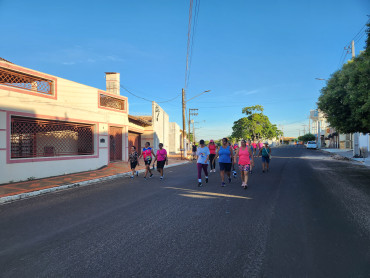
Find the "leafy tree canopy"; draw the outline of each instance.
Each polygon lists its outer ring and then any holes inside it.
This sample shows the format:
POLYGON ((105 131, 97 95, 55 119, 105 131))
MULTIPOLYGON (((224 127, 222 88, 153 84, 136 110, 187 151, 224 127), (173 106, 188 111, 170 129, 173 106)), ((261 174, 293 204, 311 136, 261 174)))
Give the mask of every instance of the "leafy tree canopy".
POLYGON ((343 68, 334 73, 328 81, 326 87, 323 88, 317 104, 319 109, 324 112, 330 125, 338 131, 342 133, 353 133, 355 132, 370 133, 370 45, 370 23, 368 23, 367 35, 368 34, 366 50, 348 64, 343 65, 343 68))
POLYGON ((300 141, 306 142, 309 141, 314 141, 316 139, 315 135, 311 134, 312 133, 308 133, 306 134, 298 137, 299 142, 300 141))
POLYGON ((272 124, 267 116, 263 114, 263 106, 259 105, 254 105, 256 106, 244 107, 241 111, 247 115, 247 117, 240 118, 240 119, 234 122, 233 128, 233 132, 231 136, 236 139, 242 139, 240 138, 249 139, 261 139, 263 138, 270 139, 278 137, 283 134, 276 126, 272 124))

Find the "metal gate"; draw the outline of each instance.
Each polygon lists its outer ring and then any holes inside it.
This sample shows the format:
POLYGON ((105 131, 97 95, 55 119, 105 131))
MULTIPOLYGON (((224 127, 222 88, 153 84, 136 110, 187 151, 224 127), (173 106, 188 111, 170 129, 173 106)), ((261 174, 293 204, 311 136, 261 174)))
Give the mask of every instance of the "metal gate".
POLYGON ((111 163, 113 161, 117 161, 122 160, 122 127, 109 127, 109 133, 110 159, 111 163))
POLYGON ((128 142, 129 152, 131 151, 131 147, 134 146, 135 146, 138 153, 140 154, 141 152, 141 135, 138 133, 130 132, 129 130, 128 135, 128 142))

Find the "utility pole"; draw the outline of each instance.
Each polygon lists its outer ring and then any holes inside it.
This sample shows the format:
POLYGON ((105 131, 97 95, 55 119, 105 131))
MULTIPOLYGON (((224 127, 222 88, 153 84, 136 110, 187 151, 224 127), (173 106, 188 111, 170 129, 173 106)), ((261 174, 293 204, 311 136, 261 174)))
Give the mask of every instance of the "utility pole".
POLYGON ((186 142, 185 131, 186 127, 185 118, 185 111, 186 107, 185 96, 185 91, 186 90, 182 89, 182 111, 183 125, 182 134, 183 138, 182 143, 182 148, 180 148, 184 151, 184 155, 185 159, 187 157, 186 146, 186 142))
MULTIPOLYGON (((353 155, 354 157, 358 157, 360 154, 359 141, 359 137, 360 133, 359 132, 355 132, 353 138, 353 155)), ((352 60, 356 59, 355 58, 355 47, 354 40, 352 40, 352 44, 351 48, 352 52, 352 60)))
MULTIPOLYGON (((190 109, 189 107, 189 113, 188 128, 188 133, 190 138, 191 119, 191 116, 196 116, 198 115, 197 111, 199 110, 197 109, 190 109)), ((194 137, 194 133, 193 136, 193 142, 195 142, 194 137)))
POLYGON ((352 40, 352 44, 351 48, 352 52, 352 61, 355 57, 355 49, 354 40, 352 40))
POLYGON ((306 134, 305 127, 308 125, 304 124, 302 125, 304 129, 304 133, 302 134, 305 135, 306 134))
POLYGON ((192 120, 193 128, 193 142, 195 143, 196 142, 195 135, 195 124, 194 120, 192 120))
POLYGON ((318 120, 317 133, 318 131, 317 136, 317 148, 321 148, 321 128, 320 130, 321 126, 320 115, 320 111, 318 111, 318 120))
MULTIPOLYGON (((203 92, 187 100, 186 99, 185 94, 185 90, 183 87, 182 92, 182 118, 183 122, 182 137, 183 135, 182 145, 181 149, 184 150, 184 155, 186 159, 187 154, 186 139, 185 133, 186 131, 186 121, 185 119, 186 103, 189 101, 205 93, 210 92, 210 90, 203 91, 203 92)), ((189 130, 189 135, 190 133, 190 128, 189 130)), ((195 110, 199 110, 197 109, 192 109, 195 110)), ((189 118, 190 120, 190 116, 189 114, 189 118)))

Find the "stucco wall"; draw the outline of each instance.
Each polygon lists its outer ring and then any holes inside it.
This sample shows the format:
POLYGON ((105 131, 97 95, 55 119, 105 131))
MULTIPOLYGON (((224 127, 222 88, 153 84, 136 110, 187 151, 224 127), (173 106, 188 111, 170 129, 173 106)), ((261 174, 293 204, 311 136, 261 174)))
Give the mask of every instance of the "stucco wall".
POLYGON ((169 137, 169 152, 174 154, 178 154, 180 153, 181 141, 181 135, 180 128, 178 124, 174 122, 170 122, 169 124, 170 128, 169 137))
MULTIPOLYGON (((115 126, 122 127, 123 132, 122 137, 122 159, 127 161, 127 143, 128 107, 127 98, 120 97, 126 101, 126 112, 116 111, 99 107, 99 93, 104 91, 68 80, 3 62, 0 62, 1 67, 42 76, 46 78, 55 80, 55 95, 51 98, 41 94, 30 94, 29 91, 0 85, 0 96, 1 100, 0 111, 0 183, 23 180, 32 177, 39 178, 95 169, 108 164, 109 160, 109 149, 108 126, 115 126), (94 131, 94 154, 81 156, 42 157, 15 159, 10 159, 10 119, 11 115, 25 117, 81 123, 87 123, 93 125, 94 131), (102 138, 104 142, 100 142, 102 138)), ((72 133, 68 145, 73 149, 77 148, 72 133)))
POLYGON ((158 145, 159 143, 163 143, 165 149, 169 150, 169 117, 167 113, 155 102, 153 100, 152 105, 152 114, 153 120, 152 118, 153 128, 153 147, 154 149, 158 149, 158 145))

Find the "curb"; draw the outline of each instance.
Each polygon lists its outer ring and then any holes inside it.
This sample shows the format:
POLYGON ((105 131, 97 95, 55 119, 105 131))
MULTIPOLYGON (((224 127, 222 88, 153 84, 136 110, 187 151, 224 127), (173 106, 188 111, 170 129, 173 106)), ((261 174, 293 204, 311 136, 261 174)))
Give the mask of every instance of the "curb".
MULTIPOLYGON (((130 176, 131 172, 127 172, 119 174, 118 174, 101 178, 94 179, 81 182, 72 183, 70 184, 57 186, 45 189, 33 191, 32 192, 22 193, 14 195, 4 197, 0 197, 0 205, 10 202, 11 202, 37 196, 44 194, 63 190, 77 187, 81 187, 86 186, 100 182, 111 180, 119 178, 126 177, 130 176)), ((189 161, 168 165, 167 164, 166 168, 169 168, 190 163, 189 161)), ((143 170, 138 170, 139 174, 145 172, 145 169, 141 169, 143 170)))
POLYGON ((364 161, 356 160, 355 158, 349 157, 344 156, 339 153, 330 152, 323 149, 320 149, 320 151, 325 152, 323 153, 329 154, 333 157, 334 156, 339 156, 343 158, 343 161, 352 162, 356 163, 356 164, 365 166, 366 167, 370 167, 370 166, 363 162, 364 161))

